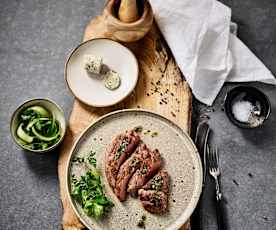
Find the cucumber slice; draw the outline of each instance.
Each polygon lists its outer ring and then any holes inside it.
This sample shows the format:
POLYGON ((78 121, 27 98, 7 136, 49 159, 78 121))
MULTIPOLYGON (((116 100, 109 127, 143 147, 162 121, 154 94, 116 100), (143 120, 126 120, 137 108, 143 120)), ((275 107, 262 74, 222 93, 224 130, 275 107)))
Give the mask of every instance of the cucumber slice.
POLYGON ((39 106, 32 106, 28 108, 28 110, 32 110, 39 114, 40 114, 41 117, 50 117, 50 115, 49 111, 44 108, 45 107, 39 106))
POLYGON ((22 129, 23 123, 21 123, 17 129, 17 136, 24 141, 28 143, 32 143, 34 138, 34 137, 29 136, 23 129, 23 127, 22 129))
POLYGON ((52 141, 58 138, 60 134, 60 126, 57 133, 53 136, 47 137, 42 135, 37 132, 34 126, 33 125, 32 130, 33 134, 40 140, 48 142, 52 141))
POLYGON ((34 127, 35 123, 37 123, 39 121, 44 121, 48 120, 48 121, 51 119, 47 118, 37 118, 28 123, 27 127, 26 128, 27 132, 28 131, 32 128, 33 125, 34 127))

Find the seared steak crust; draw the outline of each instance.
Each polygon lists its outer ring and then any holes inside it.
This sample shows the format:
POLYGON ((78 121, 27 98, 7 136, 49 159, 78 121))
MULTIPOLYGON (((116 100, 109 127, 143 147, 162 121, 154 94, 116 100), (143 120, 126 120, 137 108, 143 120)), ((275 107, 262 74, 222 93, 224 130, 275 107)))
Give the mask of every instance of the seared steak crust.
POLYGON ((142 158, 142 154, 141 144, 136 150, 131 156, 131 157, 124 162, 120 168, 119 172, 117 176, 116 186, 114 190, 114 191, 116 195, 119 199, 121 201, 125 201, 126 197, 126 193, 127 187, 129 180, 131 177, 140 166, 143 159, 142 158))
POLYGON ((106 160, 105 171, 107 179, 111 187, 114 189, 116 185, 116 180, 118 172, 120 167, 127 158, 133 153, 140 141, 140 138, 138 134, 132 130, 130 130, 123 134, 120 134, 113 139, 112 143, 107 151, 106 156, 106 160))
POLYGON ((142 188, 155 173, 160 169, 161 165, 161 157, 159 152, 157 149, 153 151, 149 150, 147 146, 144 143, 141 147, 142 152, 140 153, 142 154, 143 162, 141 163, 141 167, 136 171, 132 177, 129 182, 127 191, 133 196, 137 196, 138 189, 142 188))

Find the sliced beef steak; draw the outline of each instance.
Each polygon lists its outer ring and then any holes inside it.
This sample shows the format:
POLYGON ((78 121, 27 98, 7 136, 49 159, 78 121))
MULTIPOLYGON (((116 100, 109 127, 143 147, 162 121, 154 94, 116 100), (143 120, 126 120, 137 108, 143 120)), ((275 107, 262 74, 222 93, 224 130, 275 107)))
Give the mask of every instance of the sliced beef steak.
POLYGON ((114 190, 114 191, 116 195, 119 199, 121 201, 125 201, 127 193, 126 195, 127 186, 129 181, 129 180, 131 177, 140 166, 143 160, 142 157, 142 147, 140 144, 136 150, 131 156, 131 157, 124 162, 120 168, 117 177, 116 186, 114 190))
POLYGON ((160 169, 161 165, 161 157, 159 152, 157 149, 153 151, 149 150, 145 144, 144 143, 141 147, 141 153, 143 160, 140 167, 134 174, 130 180, 128 186, 127 192, 128 192, 133 196, 137 196, 138 189, 142 188, 155 173, 160 169))
POLYGON ((117 136, 113 139, 112 143, 108 149, 106 155, 106 160, 105 171, 107 179, 110 185, 113 189, 115 188, 117 175, 120 167, 123 163, 135 150, 140 141, 140 138, 138 134, 132 130, 130 130, 125 133, 117 136))
POLYGON ((169 176, 167 172, 167 171, 161 169, 153 178, 149 180, 147 184, 143 186, 143 189, 146 190, 155 190, 165 192, 163 193, 168 194, 169 190, 169 176))
POLYGON ((167 210, 168 198, 167 194, 163 193, 165 192, 154 190, 150 190, 140 189, 139 191, 139 195, 140 201, 141 201, 144 208, 148 211, 152 213, 163 213, 167 210))
POLYGON ((163 170, 161 170, 145 185, 144 185, 142 189, 139 189, 138 194, 144 208, 150 212, 155 213, 163 213, 167 210, 167 206, 169 189, 169 177, 167 171, 163 170))

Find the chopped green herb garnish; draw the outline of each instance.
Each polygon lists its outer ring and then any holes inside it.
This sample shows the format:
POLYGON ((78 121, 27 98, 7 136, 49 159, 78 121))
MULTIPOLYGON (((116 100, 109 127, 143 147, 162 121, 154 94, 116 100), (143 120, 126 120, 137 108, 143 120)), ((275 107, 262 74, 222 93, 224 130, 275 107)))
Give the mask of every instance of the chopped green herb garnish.
POLYGON ((151 135, 151 137, 155 137, 158 136, 158 132, 154 131, 156 132, 152 132, 151 135))
POLYGON ((131 167, 135 168, 140 162, 140 160, 136 158, 133 158, 130 164, 131 167))
POLYGON ((154 193, 152 199, 151 197, 151 201, 155 207, 159 207, 161 203, 161 197, 158 195, 160 194, 154 193))
POLYGON ((145 130, 143 134, 145 135, 148 135, 151 131, 152 130, 146 130, 146 132, 145 130))
POLYGON ((115 155, 115 160, 119 159, 120 157, 125 151, 128 145, 128 142, 125 140, 123 140, 117 151, 115 155))
POLYGON ((148 166, 147 165, 143 165, 142 169, 140 170, 141 174, 146 174, 148 170, 148 166))
POLYGON ((103 187, 101 183, 101 177, 99 173, 95 170, 88 170, 85 175, 81 176, 79 180, 72 176, 72 190, 71 194, 74 199, 80 203, 84 211, 87 215, 92 217, 99 218, 103 216, 113 205, 112 201, 104 194, 103 187))
POLYGON ((96 153, 95 151, 91 150, 89 156, 87 158, 88 162, 92 165, 94 166, 95 169, 96 167, 97 161, 95 157, 94 157, 96 153))
POLYGON ((136 128, 135 126, 133 130, 136 132, 141 133, 143 131, 143 127, 141 126, 136 126, 136 128))
POLYGON ((163 177, 161 176, 156 176, 156 178, 155 176, 151 182, 151 188, 154 190, 158 190, 158 191, 162 189, 164 181, 163 183, 163 177))

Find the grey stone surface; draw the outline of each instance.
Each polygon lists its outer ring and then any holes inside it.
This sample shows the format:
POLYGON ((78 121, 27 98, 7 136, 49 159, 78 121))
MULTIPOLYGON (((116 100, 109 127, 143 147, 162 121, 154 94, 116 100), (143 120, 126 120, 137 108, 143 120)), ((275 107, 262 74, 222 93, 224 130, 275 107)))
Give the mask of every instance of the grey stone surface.
MULTIPOLYGON (((1 81, 0 98, 0 141, 1 157, 0 180, 0 229, 11 230, 29 230, 60 229, 62 209, 59 197, 57 174, 57 151, 44 155, 36 155, 20 150, 13 142, 9 133, 9 124, 10 116, 17 106, 25 100, 36 97, 48 97, 57 102, 64 110, 68 118, 72 105, 73 99, 66 87, 63 77, 63 68, 65 60, 71 49, 79 43, 85 26, 89 20, 100 12, 105 2, 98 0, 76 0, 72 1, 64 0, 0 0, 0 77, 1 81)), ((269 120, 262 128, 253 130, 241 130, 231 124, 222 110, 221 106, 225 93, 234 85, 229 85, 224 88, 213 107, 208 108, 195 101, 194 106, 194 125, 198 120, 199 114, 208 113, 210 117, 210 124, 214 131, 214 137, 220 150, 223 170, 222 182, 224 194, 228 201, 227 208, 232 230, 276 230, 276 148, 275 103, 276 92, 274 87, 262 85, 256 85, 270 97, 272 105, 272 113, 269 120), (252 173, 253 177, 249 177, 248 173, 252 173), (236 180, 237 186, 232 180, 236 180)), ((222 0, 233 8, 233 20, 239 24, 239 35, 242 39, 276 75, 276 33, 275 29, 276 19, 276 4, 275 0, 260 1, 256 0, 222 0)), ((205 229, 216 229, 211 215, 205 229)))

